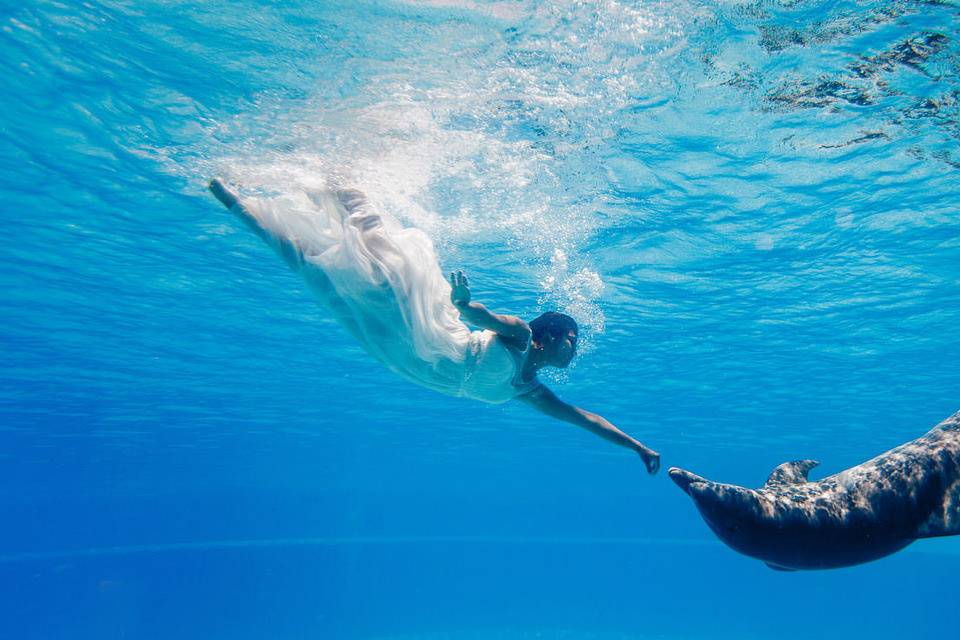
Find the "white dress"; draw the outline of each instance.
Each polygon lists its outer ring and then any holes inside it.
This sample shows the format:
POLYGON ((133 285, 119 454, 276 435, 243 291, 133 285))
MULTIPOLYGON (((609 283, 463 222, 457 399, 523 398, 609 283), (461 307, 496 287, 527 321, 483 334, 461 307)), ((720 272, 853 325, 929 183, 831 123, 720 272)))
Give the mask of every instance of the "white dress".
POLYGON ((300 274, 341 325, 359 340, 368 352, 398 374, 415 383, 451 396, 462 396, 492 403, 503 403, 540 385, 537 380, 522 382, 520 371, 526 354, 489 331, 470 331, 450 301, 450 284, 441 272, 431 239, 419 229, 402 227, 396 220, 372 211, 363 194, 355 190, 314 192, 274 199, 242 199, 232 208, 300 274))

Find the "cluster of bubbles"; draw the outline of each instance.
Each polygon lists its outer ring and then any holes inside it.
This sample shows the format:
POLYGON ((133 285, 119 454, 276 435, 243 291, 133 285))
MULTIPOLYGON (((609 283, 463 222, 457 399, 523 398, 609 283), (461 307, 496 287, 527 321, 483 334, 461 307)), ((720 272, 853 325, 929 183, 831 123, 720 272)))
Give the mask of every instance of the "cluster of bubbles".
POLYGON ((293 100, 267 96, 246 115, 218 125, 217 137, 249 140, 224 154, 219 170, 237 183, 267 194, 343 183, 363 190, 379 209, 429 233, 446 259, 494 259, 519 270, 510 280, 534 291, 539 307, 564 309, 584 325, 586 335, 603 330, 602 279, 581 249, 596 229, 609 194, 602 158, 617 131, 618 114, 665 81, 656 60, 683 43, 685 13, 672 3, 585 2, 574 0, 483 4, 467 1, 409 1, 352 34, 345 24, 337 43, 318 55, 318 65, 331 64, 342 50, 350 52, 323 77, 314 94, 293 100), (411 11, 422 24, 428 11, 438 11, 422 38, 399 49, 378 50, 377 35, 400 31, 411 11), (475 258, 468 247, 482 245, 483 255, 475 258))

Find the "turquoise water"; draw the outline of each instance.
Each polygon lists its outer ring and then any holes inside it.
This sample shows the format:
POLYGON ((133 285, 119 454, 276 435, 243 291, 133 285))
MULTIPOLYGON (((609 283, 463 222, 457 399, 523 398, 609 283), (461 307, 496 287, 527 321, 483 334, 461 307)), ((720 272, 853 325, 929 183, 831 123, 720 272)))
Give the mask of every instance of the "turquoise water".
POLYGON ((548 380, 563 398, 599 412, 662 453, 664 461, 722 481, 759 485, 785 459, 819 458, 823 477, 911 439, 960 408, 960 149, 960 7, 954 2, 470 2, 171 2, 1 2, 0 182, 6 231, 0 250, 0 594, 0 637, 55 638, 618 639, 956 637, 956 617, 945 606, 960 566, 958 539, 921 541, 894 557, 842 571, 783 574, 721 546, 665 473, 649 478, 637 457, 517 406, 490 407, 432 394, 394 377, 370 358, 313 302, 304 284, 204 191, 207 179, 219 174, 262 194, 290 193, 331 174, 347 175, 383 208, 432 235, 444 269, 465 268, 481 302, 528 318, 555 307, 579 318, 585 343, 573 368, 548 380))

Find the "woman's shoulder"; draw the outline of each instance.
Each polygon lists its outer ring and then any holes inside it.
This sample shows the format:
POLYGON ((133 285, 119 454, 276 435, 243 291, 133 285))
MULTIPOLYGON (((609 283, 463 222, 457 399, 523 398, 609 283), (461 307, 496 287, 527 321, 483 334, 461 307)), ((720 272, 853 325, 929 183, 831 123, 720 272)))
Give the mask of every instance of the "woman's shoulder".
POLYGON ((493 335, 491 339, 494 340, 511 351, 521 354, 526 354, 531 344, 531 339, 529 335, 524 339, 519 337, 511 336, 507 336, 493 332, 493 335))

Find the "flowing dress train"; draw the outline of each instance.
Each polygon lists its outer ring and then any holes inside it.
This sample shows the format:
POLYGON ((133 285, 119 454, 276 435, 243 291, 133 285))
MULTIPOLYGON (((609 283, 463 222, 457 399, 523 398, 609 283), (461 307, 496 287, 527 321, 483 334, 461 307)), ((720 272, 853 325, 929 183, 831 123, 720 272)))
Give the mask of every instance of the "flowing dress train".
POLYGON ((497 404, 534 389, 538 381, 522 381, 520 371, 527 352, 516 348, 489 331, 469 331, 450 299, 450 285, 440 269, 431 239, 417 228, 403 228, 397 220, 374 211, 362 192, 350 189, 311 192, 271 199, 243 198, 231 208, 280 254, 292 269, 301 274, 317 298, 326 305, 337 321, 355 337, 369 353, 405 379, 447 395, 462 396, 497 404))

